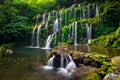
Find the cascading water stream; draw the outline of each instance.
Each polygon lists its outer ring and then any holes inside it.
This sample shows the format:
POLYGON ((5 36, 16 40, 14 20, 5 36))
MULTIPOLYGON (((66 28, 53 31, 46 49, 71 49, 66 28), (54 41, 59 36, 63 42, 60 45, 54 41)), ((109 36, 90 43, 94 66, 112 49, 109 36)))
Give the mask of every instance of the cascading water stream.
POLYGON ((62 9, 59 13, 60 17, 60 31, 62 28, 62 9))
POLYGON ((74 40, 74 21, 71 26, 72 26, 72 37, 74 40))
POLYGON ((90 4, 87 5, 87 10, 88 18, 90 18, 90 4))
POLYGON ((45 22, 46 12, 45 14, 44 12, 43 17, 43 25, 45 22))
POLYGON ((64 57, 65 56, 61 55, 61 61, 60 59, 61 64, 61 68, 65 67, 64 66, 64 57))
POLYGON ((48 13, 48 20, 46 21, 50 21, 50 17, 51 15, 52 14, 48 13))
POLYGON ((49 35, 46 42, 45 48, 42 49, 50 49, 50 45, 53 38, 53 35, 49 35))
POLYGON ((67 9, 65 12, 65 25, 67 25, 67 9))
POLYGON ((69 29, 68 39, 71 38, 71 34, 72 24, 71 26, 70 24, 69 29))
POLYGON ((83 8, 82 11, 82 19, 85 19, 86 18, 85 11, 83 9, 85 9, 85 6, 83 4, 82 8, 83 8))
POLYGON ((70 72, 72 72, 76 67, 77 69, 76 65, 72 59, 72 58, 69 53, 68 56, 70 60, 69 64, 67 65, 65 69, 70 72))
POLYGON ((98 4, 96 4, 96 16, 97 16, 99 12, 98 9, 98 4))
POLYGON ((53 30, 53 34, 55 34, 59 31, 58 24, 58 19, 56 19, 54 23, 53 30))
POLYGON ((32 46, 34 46, 34 42, 35 32, 36 29, 38 24, 38 17, 37 15, 36 20, 35 26, 32 32, 32 46))
POLYGON ((81 8, 81 4, 79 4, 80 12, 80 21, 82 19, 81 8))
POLYGON ((75 36, 74 45, 77 45, 77 22, 75 22, 75 27, 74 25, 75 29, 75 36))
POLYGON ((92 25, 89 26, 87 22, 86 24, 87 35, 88 43, 89 45, 91 41, 91 39, 92 27, 92 25))
POLYGON ((48 61, 48 66, 52 66, 53 68, 53 63, 55 56, 53 55, 48 61))
POLYGON ((48 36, 48 22, 47 20, 45 27, 46 31, 46 35, 48 36))
POLYGON ((76 18, 76 8, 74 8, 74 18, 76 18))
POLYGON ((40 33, 41 25, 40 25, 37 30, 37 48, 41 47, 40 46, 40 33))
POLYGON ((64 43, 64 33, 62 33, 62 40, 64 43))

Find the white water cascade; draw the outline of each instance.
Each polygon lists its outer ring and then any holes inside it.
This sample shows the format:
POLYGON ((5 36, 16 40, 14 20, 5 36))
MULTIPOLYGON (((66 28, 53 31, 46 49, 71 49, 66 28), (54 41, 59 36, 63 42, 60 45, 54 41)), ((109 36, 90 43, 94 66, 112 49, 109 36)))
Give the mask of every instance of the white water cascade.
POLYGON ((62 29, 62 9, 59 13, 60 17, 60 29, 62 29))
POLYGON ((65 12, 65 25, 67 25, 67 9, 65 12))
POLYGON ((76 18, 76 8, 74 8, 74 18, 76 18))
POLYGON ((50 49, 50 45, 53 38, 53 35, 49 35, 46 42, 45 48, 42 49, 50 49))
POLYGON ((44 12, 43 17, 43 25, 45 22, 46 12, 45 14, 44 12))
POLYGON ((69 32, 68 39, 71 38, 71 31, 72 25, 70 23, 69 28, 69 32))
POLYGON ((48 21, 50 21, 50 18, 51 14, 49 12, 48 14, 48 21))
POLYGON ((87 5, 87 10, 88 18, 90 18, 90 14, 91 16, 90 11, 90 4, 87 5))
POLYGON ((67 65, 65 69, 70 72, 72 72, 76 67, 77 69, 77 67, 73 60, 72 59, 72 58, 69 53, 68 56, 70 60, 69 64, 67 65))
POLYGON ((75 27, 74 25, 75 29, 75 36, 74 45, 77 45, 77 22, 75 22, 75 27))
POLYGON ((72 26, 72 38, 74 38, 74 21, 71 26, 72 26))
MULTIPOLYGON (((80 9, 80 19, 81 21, 82 17, 81 11, 80 9)), ((80 5, 79 3, 79 8, 81 9, 81 3, 80 5)))
POLYGON ((59 30, 59 29, 58 25, 59 27, 58 23, 58 19, 56 19, 54 23, 53 30, 53 34, 56 34, 59 30))
POLYGON ((37 48, 41 47, 40 46, 40 32, 41 26, 40 24, 37 30, 37 48))
POLYGON ((65 56, 61 55, 61 61, 60 59, 61 64, 61 68, 65 67, 64 66, 64 57, 65 56))
POLYGON ((48 35, 48 20, 45 25, 46 33, 47 37, 48 35))
POLYGON ((91 40, 92 29, 92 25, 88 25, 88 23, 86 23, 86 27, 87 33, 88 44, 90 44, 91 40))
POLYGON ((37 15, 36 20, 35 26, 32 32, 32 46, 34 46, 34 41, 35 35, 35 31, 37 27, 38 23, 38 17, 37 15))
POLYGON ((96 16, 97 16, 99 12, 98 9, 98 4, 96 4, 96 16))
POLYGON ((54 54, 48 61, 48 66, 52 66, 53 68, 53 61, 55 57, 54 54))

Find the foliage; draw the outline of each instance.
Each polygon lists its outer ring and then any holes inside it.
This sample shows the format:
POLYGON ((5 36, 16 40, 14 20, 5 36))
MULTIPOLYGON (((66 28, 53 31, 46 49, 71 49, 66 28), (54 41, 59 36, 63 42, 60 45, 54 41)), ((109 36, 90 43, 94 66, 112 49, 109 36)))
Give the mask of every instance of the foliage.
POLYGON ((62 28, 63 36, 64 36, 63 39, 64 42, 67 42, 68 38, 69 30, 69 26, 65 26, 62 28))
POLYGON ((93 39, 91 43, 92 44, 93 44, 106 47, 111 47, 109 46, 115 47, 119 47, 120 45, 119 46, 120 42, 120 35, 119 37, 120 33, 120 27, 115 31, 117 32, 115 32, 110 35, 100 37, 96 39, 93 39))

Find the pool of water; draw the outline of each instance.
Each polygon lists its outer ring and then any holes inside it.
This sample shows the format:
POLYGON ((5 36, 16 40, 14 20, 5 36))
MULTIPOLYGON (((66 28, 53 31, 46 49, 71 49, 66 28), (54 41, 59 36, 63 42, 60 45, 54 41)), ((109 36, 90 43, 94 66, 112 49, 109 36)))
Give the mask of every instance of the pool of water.
POLYGON ((110 56, 111 58, 116 56, 120 56, 120 49, 114 48, 104 48, 96 46, 90 46, 87 45, 83 46, 73 46, 72 45, 71 50, 77 51, 90 53, 94 53, 94 52, 106 55, 110 56))
POLYGON ((54 80, 59 79, 59 77, 53 69, 53 71, 47 70, 42 69, 41 67, 45 65, 47 61, 46 62, 47 55, 49 51, 50 50, 45 50, 37 48, 15 48, 14 51, 15 49, 15 54, 11 55, 7 55, 0 57, 0 80, 54 80))
MULTIPOLYGON (((0 57, 0 80, 69 80, 68 78, 61 76, 56 73, 56 70, 46 70, 42 68, 43 66, 47 64, 47 55, 49 51, 49 50, 42 49, 36 48, 27 48, 23 47, 25 48, 16 48, 14 49, 15 53, 16 54, 10 55, 5 55, 0 57)), ((95 47, 87 46, 79 46, 72 48, 72 49, 76 51, 89 52, 97 52, 103 54, 111 56, 109 57, 119 56, 120 54, 120 49, 106 48, 95 47)))

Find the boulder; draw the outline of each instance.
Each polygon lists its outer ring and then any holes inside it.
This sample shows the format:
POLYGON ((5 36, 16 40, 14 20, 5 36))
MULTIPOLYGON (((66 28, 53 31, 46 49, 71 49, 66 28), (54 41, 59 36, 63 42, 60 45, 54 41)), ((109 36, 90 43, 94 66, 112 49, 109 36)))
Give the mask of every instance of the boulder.
POLYGON ((9 49, 7 49, 5 53, 6 54, 13 54, 15 52, 13 50, 9 49))
POLYGON ((73 72, 71 76, 72 80, 101 80, 101 77, 94 71, 97 70, 93 67, 89 66, 80 65, 80 67, 73 72))
POLYGON ((120 80, 118 75, 114 73, 110 73, 106 75, 103 80, 120 80))
POLYGON ((120 56, 116 56, 117 57, 113 57, 111 60, 112 64, 116 67, 120 67, 120 56))

